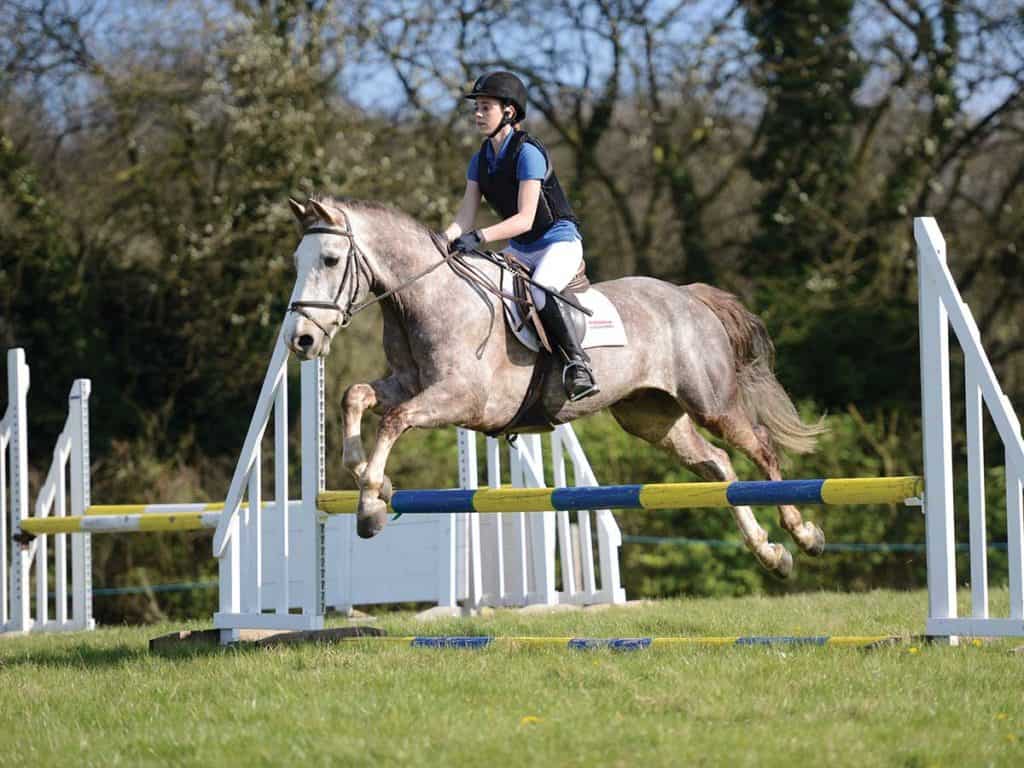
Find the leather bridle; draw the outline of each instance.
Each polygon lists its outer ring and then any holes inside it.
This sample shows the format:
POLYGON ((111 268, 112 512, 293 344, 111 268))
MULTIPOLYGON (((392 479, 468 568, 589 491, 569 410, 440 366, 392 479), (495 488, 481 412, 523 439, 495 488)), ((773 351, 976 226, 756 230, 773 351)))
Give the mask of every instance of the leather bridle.
POLYGON ((332 334, 307 310, 320 309, 337 312, 339 318, 334 324, 335 329, 344 328, 349 325, 354 315, 380 299, 376 297, 353 307, 359 293, 361 277, 370 285, 372 281, 372 273, 366 256, 356 241, 349 219, 344 210, 340 210, 344 223, 344 227, 314 225, 304 230, 303 237, 315 234, 322 234, 346 237, 350 243, 343 274, 337 291, 332 301, 301 300, 292 302, 288 308, 288 312, 294 312, 306 318, 315 325, 329 338, 332 334), (342 296, 347 289, 347 299, 342 303, 342 296))

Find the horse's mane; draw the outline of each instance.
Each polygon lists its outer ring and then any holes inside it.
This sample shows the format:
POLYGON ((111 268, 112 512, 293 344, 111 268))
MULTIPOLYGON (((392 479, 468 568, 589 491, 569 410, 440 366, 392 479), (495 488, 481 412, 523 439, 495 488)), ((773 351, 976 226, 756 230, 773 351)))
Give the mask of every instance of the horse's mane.
POLYGON ((328 207, 341 208, 358 212, 368 212, 389 214, 399 219, 404 223, 429 235, 431 230, 408 213, 389 204, 373 201, 368 201, 342 196, 335 196, 323 193, 312 193, 308 198, 328 207))

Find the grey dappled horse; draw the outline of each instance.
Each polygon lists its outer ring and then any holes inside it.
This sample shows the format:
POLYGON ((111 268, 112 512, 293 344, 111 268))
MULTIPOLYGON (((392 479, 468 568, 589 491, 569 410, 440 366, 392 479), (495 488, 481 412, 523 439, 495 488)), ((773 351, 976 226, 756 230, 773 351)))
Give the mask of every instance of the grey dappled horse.
MULTIPOLYGON (((535 356, 515 339, 502 320, 499 297, 475 287, 447 265, 429 230, 398 210, 372 203, 316 197, 305 203, 289 201, 304 230, 295 257, 298 276, 284 333, 291 350, 303 360, 327 355, 332 338, 360 308, 378 301, 383 315, 383 344, 391 373, 381 380, 349 386, 343 397, 344 463, 360 483, 357 532, 367 538, 384 528, 391 487, 384 468, 394 444, 407 429, 458 426, 485 432, 501 430, 517 413, 530 380, 535 356), (377 441, 367 461, 361 441, 361 419, 367 408, 382 415, 377 441)), ((781 479, 777 447, 809 453, 824 426, 804 424, 772 372, 774 348, 761 320, 744 308, 736 296, 703 284, 679 286, 648 277, 628 277, 595 285, 618 308, 630 343, 626 347, 589 349, 601 393, 576 403, 568 402, 558 375, 548 376, 541 394, 547 413, 562 423, 608 408, 624 430, 670 452, 704 480, 729 481, 737 478, 726 452, 709 443, 695 428, 700 426, 746 453, 770 480, 781 479)), ((784 577, 792 570, 792 557, 783 545, 771 543, 748 506, 732 509, 745 543, 764 567, 784 577)), ((779 506, 781 522, 803 551, 816 556, 824 550, 824 536, 816 524, 803 521, 796 506, 779 506)), ((474 267, 494 281, 498 276, 498 266, 477 258, 474 267)))

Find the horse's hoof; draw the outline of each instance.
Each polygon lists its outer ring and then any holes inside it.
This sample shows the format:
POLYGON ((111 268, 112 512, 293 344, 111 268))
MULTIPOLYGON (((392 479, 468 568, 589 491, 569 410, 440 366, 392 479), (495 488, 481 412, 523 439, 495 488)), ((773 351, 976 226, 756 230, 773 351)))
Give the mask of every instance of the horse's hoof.
POLYGON ((387 503, 391 501, 393 493, 393 486, 389 477, 385 473, 383 480, 383 482, 379 491, 379 495, 382 500, 387 503))
POLYGON ((801 543, 802 548, 804 552, 812 556, 818 556, 824 553, 826 543, 824 534, 820 527, 811 522, 806 522, 804 525, 805 534, 801 543))
POLYGON ((791 553, 784 547, 779 544, 773 545, 781 550, 773 572, 779 579, 786 579, 792 574, 794 562, 791 553))
POLYGON ((766 551, 755 551, 755 555, 762 566, 780 579, 786 579, 793 571, 793 559, 791 554, 782 544, 765 544, 766 551))
POLYGON ((357 532, 360 537, 366 539, 373 537, 382 531, 387 522, 388 508, 386 502, 380 499, 361 500, 357 513, 357 532))

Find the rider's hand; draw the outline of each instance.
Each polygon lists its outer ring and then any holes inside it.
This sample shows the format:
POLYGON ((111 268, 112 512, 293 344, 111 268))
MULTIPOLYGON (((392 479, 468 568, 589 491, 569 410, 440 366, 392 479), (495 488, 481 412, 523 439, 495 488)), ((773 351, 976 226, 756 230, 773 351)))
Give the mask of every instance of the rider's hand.
POLYGON ((463 234, 455 240, 450 243, 449 248, 450 252, 458 251, 464 253, 471 252, 477 249, 483 241, 479 230, 473 230, 463 234))

